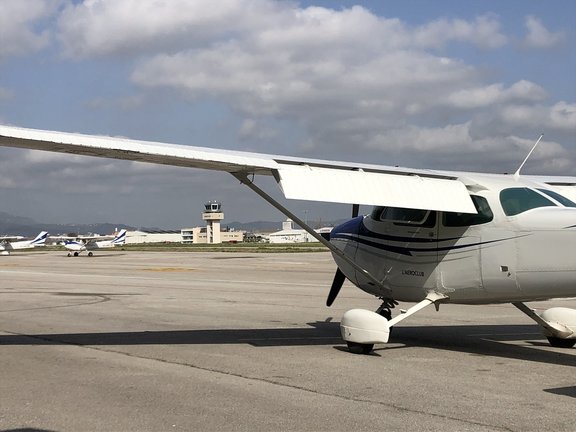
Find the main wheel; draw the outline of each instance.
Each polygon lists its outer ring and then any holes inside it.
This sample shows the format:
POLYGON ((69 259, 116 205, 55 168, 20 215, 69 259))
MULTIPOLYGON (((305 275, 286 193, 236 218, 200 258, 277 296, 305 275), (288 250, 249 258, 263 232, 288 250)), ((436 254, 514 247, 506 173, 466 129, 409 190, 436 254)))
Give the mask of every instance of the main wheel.
POLYGON ((74 252, 74 256, 76 257, 80 255, 79 254, 78 252, 74 252))
POLYGON ((69 257, 71 257, 72 255, 69 251, 67 255, 69 257))
POLYGON ((547 337, 548 340, 551 346, 561 348, 572 348, 576 343, 576 339, 565 339, 554 337, 547 337))
POLYGON ((348 340, 347 344, 348 348, 351 353, 358 354, 363 354, 365 355, 370 353, 373 349, 374 344, 364 344, 353 342, 349 342, 348 340))
POLYGON ((91 257, 93 256, 93 252, 88 252, 88 256, 91 257))

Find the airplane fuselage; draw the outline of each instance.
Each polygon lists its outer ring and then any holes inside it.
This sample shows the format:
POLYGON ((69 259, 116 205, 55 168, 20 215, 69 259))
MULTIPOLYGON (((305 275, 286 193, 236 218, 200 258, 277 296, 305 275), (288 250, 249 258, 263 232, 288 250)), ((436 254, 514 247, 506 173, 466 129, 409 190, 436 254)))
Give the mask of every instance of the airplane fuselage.
POLYGON ((336 262, 347 278, 364 291, 379 297, 387 297, 402 301, 421 301, 430 292, 442 293, 448 297, 447 302, 473 304, 539 300, 576 296, 576 207, 571 207, 572 203, 545 186, 508 179, 482 176, 470 191, 479 214, 468 214, 380 207, 375 207, 370 215, 356 218, 334 229, 330 240, 383 283, 384 290, 357 272, 338 256, 334 255, 336 262))

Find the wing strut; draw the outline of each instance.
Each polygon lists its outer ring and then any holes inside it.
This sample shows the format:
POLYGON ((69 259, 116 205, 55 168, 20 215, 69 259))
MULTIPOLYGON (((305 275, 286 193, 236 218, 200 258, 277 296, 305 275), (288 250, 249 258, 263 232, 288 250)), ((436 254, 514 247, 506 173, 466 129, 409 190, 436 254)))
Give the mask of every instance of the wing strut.
POLYGON ((383 283, 365 269, 360 266, 352 259, 342 251, 323 237, 293 213, 253 183, 246 173, 242 172, 238 172, 236 173, 231 173, 234 177, 254 191, 271 205, 296 223, 317 240, 328 248, 333 253, 340 257, 372 282, 383 291, 390 292, 390 289, 383 285, 383 283))

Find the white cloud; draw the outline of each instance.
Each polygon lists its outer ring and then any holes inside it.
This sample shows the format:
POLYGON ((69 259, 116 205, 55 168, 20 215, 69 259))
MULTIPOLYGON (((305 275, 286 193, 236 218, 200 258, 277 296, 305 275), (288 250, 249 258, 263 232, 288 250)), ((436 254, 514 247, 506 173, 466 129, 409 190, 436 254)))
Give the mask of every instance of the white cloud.
POLYGON ((559 129, 566 131, 571 132, 573 137, 576 137, 576 103, 572 103, 572 104, 561 101, 552 106, 549 112, 548 117, 553 127, 559 129))
POLYGON ((528 106, 530 105, 510 105, 502 108, 501 113, 503 120, 511 126, 518 126, 551 130, 570 133, 574 136, 576 129, 576 104, 571 104, 564 102, 559 102, 550 107, 541 105, 528 106))
POLYGON ((113 55, 135 55, 162 51, 171 53, 217 45, 231 41, 250 41, 263 49, 276 50, 301 48, 299 52, 310 60, 319 52, 336 50, 347 54, 351 60, 356 56, 358 46, 362 46, 361 54, 367 50, 373 53, 386 49, 429 48, 441 48, 453 41, 470 43, 483 48, 497 48, 507 43, 507 37, 501 33, 499 20, 493 15, 480 16, 471 21, 459 19, 450 20, 442 19, 419 27, 411 28, 399 20, 379 17, 360 6, 339 10, 316 7, 301 8, 291 2, 276 2, 269 0, 222 0, 216 4, 209 0, 157 2, 148 0, 87 0, 82 3, 68 5, 59 19, 59 35, 65 54, 71 57, 87 57, 113 55))
POLYGON ((510 88, 506 89, 502 84, 492 84, 487 86, 472 88, 468 88, 456 91, 448 96, 448 102, 455 107, 466 109, 484 108, 498 103, 515 102, 523 102, 540 101, 546 98, 546 91, 541 87, 528 81, 523 80, 513 84, 510 88))
POLYGON ((526 19, 525 24, 528 32, 525 38, 524 44, 529 47, 536 48, 550 48, 556 46, 562 42, 563 42, 565 35, 561 32, 551 32, 542 24, 538 18, 529 15, 526 19))
POLYGON ((500 23, 496 16, 491 15, 479 16, 473 21, 468 21, 461 19, 452 19, 454 20, 441 19, 416 29, 413 36, 415 44, 422 47, 435 47, 439 48, 451 41, 464 42, 469 42, 481 48, 488 49, 498 48, 506 44, 509 39, 500 32, 500 23))
POLYGON ((49 18, 55 13, 62 0, 2 0, 1 6, 3 11, 0 14, 0 42, 0 61, 4 60, 10 57, 31 53, 39 50, 48 45, 50 38, 48 31, 37 28, 39 21, 49 18))
POLYGON ((216 4, 210 0, 172 0, 168 2, 162 2, 146 0, 87 0, 81 3, 68 5, 61 15, 59 22, 60 38, 66 55, 73 57, 84 57, 108 55, 148 53, 164 49, 171 51, 198 46, 220 40, 234 37, 238 33, 249 31, 253 27, 261 27, 263 22, 275 21, 277 4, 266 0, 221 0, 216 4))

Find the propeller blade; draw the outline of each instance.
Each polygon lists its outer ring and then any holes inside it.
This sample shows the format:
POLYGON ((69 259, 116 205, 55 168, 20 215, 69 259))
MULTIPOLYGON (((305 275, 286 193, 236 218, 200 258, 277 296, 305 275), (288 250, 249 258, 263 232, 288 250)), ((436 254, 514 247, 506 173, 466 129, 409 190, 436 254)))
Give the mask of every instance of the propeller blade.
POLYGON ((346 278, 344 274, 342 273, 340 269, 337 269, 327 300, 326 304, 329 308, 332 305, 338 294, 346 278))
MULTIPOLYGON (((340 291, 341 288, 346 278, 342 271, 338 268, 335 274, 333 281, 327 300, 326 304, 329 308, 332 305, 340 291)), ((358 217, 360 205, 359 204, 353 204, 352 209, 352 218, 358 217)))

